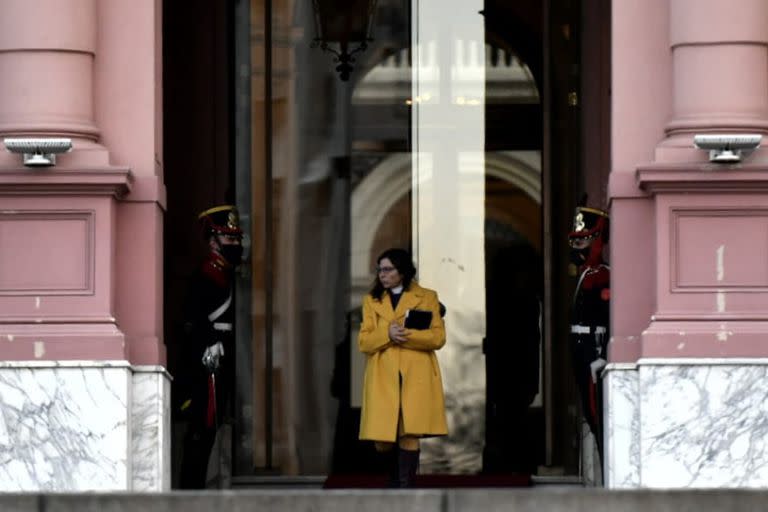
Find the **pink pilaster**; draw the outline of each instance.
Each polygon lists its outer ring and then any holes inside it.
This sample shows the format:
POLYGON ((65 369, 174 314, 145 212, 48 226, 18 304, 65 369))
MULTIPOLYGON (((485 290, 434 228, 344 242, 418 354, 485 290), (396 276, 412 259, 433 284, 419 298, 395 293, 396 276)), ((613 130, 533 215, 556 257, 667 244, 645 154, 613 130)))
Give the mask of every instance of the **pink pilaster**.
POLYGON ((0 11, 0 137, 71 137, 74 151, 58 157, 56 167, 37 169, 23 168, 20 156, 0 150, 0 360, 127 360, 135 364, 165 364, 162 336, 162 212, 165 194, 160 174, 162 158, 160 87, 161 38, 159 1, 137 2, 82 0, 3 0, 0 11))
POLYGON ((761 149, 742 164, 731 166, 709 164, 707 152, 693 148, 693 136, 699 133, 768 133, 768 2, 753 0, 739 2, 738 8, 726 0, 669 0, 665 2, 614 2, 614 129, 611 191, 614 222, 612 236, 614 339, 611 358, 615 361, 632 361, 642 356, 664 357, 765 356, 768 350, 760 340, 767 336, 768 289, 759 278, 768 260, 768 243, 759 243, 768 228, 765 213, 768 202, 764 199, 768 175, 761 149), (638 69, 648 80, 637 80, 638 69))
POLYGON ((768 3, 763 0, 614 0, 612 4, 612 166, 609 187, 611 201, 612 337, 609 347, 609 363, 603 374, 605 409, 604 465, 607 487, 765 487, 768 474, 756 470, 768 461, 768 451, 753 443, 743 456, 735 453, 733 441, 746 432, 759 435, 765 418, 750 405, 761 401, 759 382, 763 381, 768 363, 768 157, 761 148, 740 163, 727 165, 709 163, 708 152, 693 147, 694 135, 710 133, 768 133, 768 3))
POLYGON ((768 133, 768 4, 762 0, 746 0, 737 6, 723 0, 671 0, 669 6, 670 32, 669 46, 672 57, 672 108, 664 139, 655 150, 655 162, 648 165, 638 162, 637 183, 654 200, 655 238, 655 312, 643 336, 642 357, 756 357, 768 355, 768 348, 762 341, 768 337, 768 282, 762 277, 768 270, 768 215, 768 201, 764 192, 768 189, 768 168, 761 164, 765 159, 760 149, 743 164, 727 166, 708 163, 708 153, 693 147, 693 135, 700 133, 768 133))
POLYGON ((654 196, 654 216, 656 220, 656 310, 642 336, 642 357, 691 357, 695 358, 768 357, 768 256, 768 166, 747 166, 722 169, 710 164, 695 166, 688 164, 655 164, 639 168, 638 175, 640 186, 654 196))
POLYGON ((98 1, 97 55, 95 61, 95 104, 96 120, 102 134, 101 141, 109 150, 112 162, 130 166, 133 178, 133 185, 130 193, 117 203, 116 246, 116 312, 121 330, 125 333, 129 359, 133 364, 152 365, 165 365, 166 357, 163 333, 163 222, 166 197, 163 180, 162 101, 162 33, 161 0, 135 1, 98 1))
POLYGON ((653 205, 642 190, 637 187, 635 172, 638 164, 652 162, 656 145, 664 136, 664 130, 672 109, 672 66, 669 48, 669 7, 667 1, 621 0, 612 3, 612 37, 611 152, 612 166, 609 181, 609 194, 611 201, 611 231, 610 254, 612 273, 611 324, 612 339, 609 349, 610 360, 616 362, 631 362, 639 358, 641 333, 647 326, 655 307, 654 295, 655 255, 655 227, 653 217, 653 205))

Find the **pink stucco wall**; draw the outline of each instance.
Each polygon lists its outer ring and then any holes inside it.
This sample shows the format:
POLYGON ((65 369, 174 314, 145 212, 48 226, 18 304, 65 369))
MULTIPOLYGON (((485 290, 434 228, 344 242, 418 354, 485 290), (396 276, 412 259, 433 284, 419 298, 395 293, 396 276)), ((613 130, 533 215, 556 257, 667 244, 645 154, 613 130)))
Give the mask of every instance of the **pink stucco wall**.
POLYGON ((122 0, 98 3, 98 52, 95 64, 95 103, 96 121, 102 133, 101 142, 109 149, 112 162, 130 166, 134 177, 133 189, 117 206, 117 263, 115 276, 117 285, 116 310, 120 328, 126 335, 129 358, 135 364, 165 363, 165 347, 162 336, 163 316, 163 215, 165 207, 165 189, 162 173, 162 39, 161 0, 135 2, 122 0))
POLYGON ((161 30, 160 0, 141 1, 51 0, 3 0, 0 7, 0 136, 71 137, 74 151, 59 157, 56 167, 31 170, 21 165, 21 156, 0 152, 0 359, 126 359, 135 364, 165 364, 165 352, 162 337, 162 225, 165 191, 162 179, 161 30))
POLYGON ((653 161, 655 147, 664 136, 664 128, 671 112, 671 59, 668 41, 669 22, 667 1, 621 0, 612 3, 612 39, 611 174, 609 180, 609 194, 611 199, 612 337, 609 354, 613 361, 635 361, 640 355, 640 335, 647 326, 654 311, 655 227, 652 204, 637 186, 635 176, 636 165, 653 161))
POLYGON ((609 188, 612 204, 612 341, 609 355, 613 361, 633 361, 641 357, 755 357, 768 355, 763 339, 768 335, 767 296, 768 248, 765 195, 766 157, 760 149, 741 165, 726 167, 710 164, 707 153, 693 147, 693 134, 717 132, 768 133, 768 1, 746 0, 737 6, 725 0, 621 0, 613 2, 612 168, 609 188))

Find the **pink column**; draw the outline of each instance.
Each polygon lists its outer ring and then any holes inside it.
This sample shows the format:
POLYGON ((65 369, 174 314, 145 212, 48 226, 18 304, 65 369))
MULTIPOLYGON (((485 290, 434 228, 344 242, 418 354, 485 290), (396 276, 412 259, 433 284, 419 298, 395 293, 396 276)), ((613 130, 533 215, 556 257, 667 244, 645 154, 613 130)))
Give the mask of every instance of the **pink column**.
MULTIPOLYGON (((684 327, 673 322, 716 320, 753 314, 747 312, 763 306, 761 293, 751 288, 742 299, 743 277, 731 282, 738 269, 752 262, 746 251, 760 231, 762 196, 741 196, 759 191, 765 177, 758 167, 745 174, 709 164, 706 152, 692 147, 695 133, 730 132, 768 132, 768 1, 746 0, 737 7, 725 0, 671 0, 667 2, 623 1, 613 3, 612 170, 610 180, 612 222, 613 340, 610 353, 612 361, 633 361, 642 355, 689 355, 694 346, 708 346, 703 353, 726 355, 736 344, 683 344, 683 353, 676 348, 680 343, 657 343, 651 333, 662 326, 671 332, 688 332, 684 327), (682 214, 683 210, 699 211, 700 215, 682 214), (724 274, 715 271, 721 260, 724 274), (649 323, 653 328, 642 336, 649 323), (701 260, 690 259, 700 253, 701 260), (741 312, 727 313, 737 307, 741 312)), ((757 166, 765 158, 759 150, 742 165, 757 166)), ((712 339, 721 330, 710 326, 705 337, 712 339)), ((735 351, 743 356, 748 350, 743 346, 735 351)))
POLYGON ((763 341, 768 334, 768 222, 768 176, 761 149, 742 164, 729 167, 708 163, 708 153, 693 147, 693 136, 699 133, 768 133, 768 3, 763 0, 745 0, 735 4, 726 0, 670 0, 669 7, 672 84, 671 120, 665 125, 665 138, 655 149, 655 163, 638 162, 637 180, 641 189, 652 197, 655 232, 655 312, 642 336, 642 357, 744 357, 768 355, 763 341))
POLYGON ((163 338, 163 227, 165 204, 165 186, 163 182, 162 97, 162 0, 130 0, 108 1, 98 0, 98 15, 97 54, 95 59, 94 100, 97 124, 101 132, 101 141, 109 150, 112 162, 130 166, 133 179, 131 191, 117 203, 116 248, 116 267, 114 275, 117 293, 115 306, 120 329, 125 334, 129 360, 134 364, 151 365, 164 365, 166 356, 163 338))
POLYGON ((647 327, 655 307, 655 225, 652 202, 637 185, 636 172, 637 165, 653 161, 655 147, 664 136, 664 128, 670 117, 672 101, 672 65, 669 47, 669 9, 667 1, 627 0, 613 0, 611 9, 612 15, 611 67, 612 71, 611 98, 611 170, 609 181, 611 220, 610 258, 612 271, 611 326, 612 339, 609 348, 609 359, 614 362, 632 362, 639 358, 641 346, 641 333, 647 327), (647 79, 639 80, 639 69, 646 73, 647 79))
POLYGON ((667 139, 657 148, 656 160, 667 162, 706 162, 707 154, 692 148, 693 134, 712 132, 747 132, 768 134, 768 55, 765 48, 768 40, 768 3, 763 0, 741 0, 737 3, 720 0, 670 0, 670 46, 673 62, 673 107, 671 119, 666 128, 667 139))
POLYGON ((7 360, 122 360, 129 358, 124 336, 115 313, 118 203, 130 190, 133 179, 127 165, 111 165, 107 149, 99 143, 100 132, 95 121, 95 67, 98 43, 97 20, 102 3, 95 0, 3 0, 0 12, 0 136, 71 137, 75 150, 59 158, 56 167, 35 170, 23 167, 19 156, 0 149, 0 290, 0 358, 7 360))
POLYGON ((609 190, 611 199, 612 331, 608 365, 603 375, 605 404, 604 472, 607 487, 765 487, 766 474, 753 470, 768 461, 768 450, 751 446, 745 456, 735 455, 733 441, 743 432, 760 433, 762 418, 744 405, 762 400, 759 382, 765 381, 768 331, 768 168, 762 148, 738 165, 710 164, 707 152, 692 146, 695 133, 768 133, 768 3, 764 0, 614 0, 612 4, 612 165, 609 190))
MULTIPOLYGON (((0 93, 0 137, 15 136, 28 136, 71 137, 77 151, 63 157, 61 164, 106 165, 109 157, 103 147, 95 143, 100 135, 94 122, 93 83, 96 40, 96 0, 39 0, 32 2, 21 0, 4 0, 0 20, 0 93)), ((0 153, 0 165, 13 165, 18 160, 4 151, 0 153)))

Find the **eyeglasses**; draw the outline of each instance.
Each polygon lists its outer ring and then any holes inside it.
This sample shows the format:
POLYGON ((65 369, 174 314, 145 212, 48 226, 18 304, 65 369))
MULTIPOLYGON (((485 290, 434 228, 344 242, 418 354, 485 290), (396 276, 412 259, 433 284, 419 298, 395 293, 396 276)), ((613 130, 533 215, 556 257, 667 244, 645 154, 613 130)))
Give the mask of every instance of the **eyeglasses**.
POLYGON ((387 266, 383 267, 376 267, 376 272, 379 273, 389 273, 396 270, 396 268, 391 266, 387 266))

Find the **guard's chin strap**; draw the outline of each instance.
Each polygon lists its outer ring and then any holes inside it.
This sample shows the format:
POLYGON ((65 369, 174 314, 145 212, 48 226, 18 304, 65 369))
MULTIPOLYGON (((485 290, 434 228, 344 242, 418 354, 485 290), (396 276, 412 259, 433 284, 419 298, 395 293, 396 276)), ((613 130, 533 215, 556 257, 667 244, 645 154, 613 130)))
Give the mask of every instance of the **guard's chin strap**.
POLYGON ((589 248, 589 252, 586 260, 583 267, 595 267, 603 263, 603 258, 602 256, 604 243, 603 242, 602 234, 599 234, 592 242, 589 248))
POLYGON ((232 268, 232 264, 223 256, 222 251, 222 245, 219 241, 217 237, 220 234, 214 233, 213 238, 214 243, 216 247, 211 249, 211 253, 216 257, 217 264, 221 265, 223 269, 228 269, 232 268))

